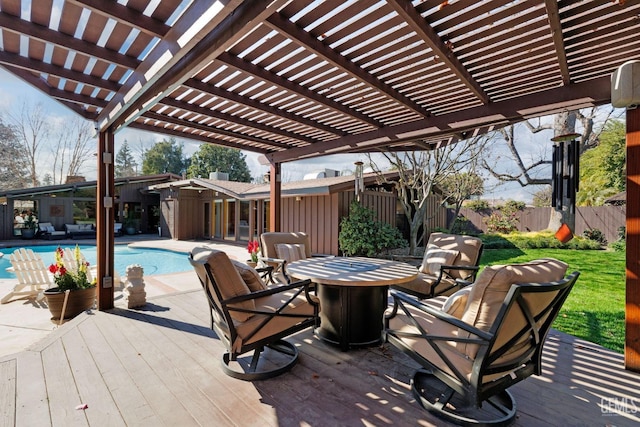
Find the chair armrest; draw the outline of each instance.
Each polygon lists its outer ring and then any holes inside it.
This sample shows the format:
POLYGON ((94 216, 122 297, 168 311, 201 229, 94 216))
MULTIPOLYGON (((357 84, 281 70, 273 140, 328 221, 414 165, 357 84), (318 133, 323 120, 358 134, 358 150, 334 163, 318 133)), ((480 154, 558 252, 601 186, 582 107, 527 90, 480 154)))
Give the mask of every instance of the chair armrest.
POLYGON ((268 262, 272 263, 283 264, 287 262, 285 261, 287 260, 283 259, 268 257, 259 257, 259 261, 260 260, 266 263, 268 262))
POLYGON ((311 283, 311 280, 307 279, 287 284, 285 284, 268 288, 268 289, 252 292, 248 294, 234 297, 221 301, 222 304, 227 305, 259 298, 279 293, 298 288, 301 288, 308 292, 308 288, 311 283))
POLYGON ((430 315, 440 320, 448 323, 478 337, 481 341, 477 339, 469 338, 446 337, 445 339, 450 341, 478 343, 479 344, 492 339, 493 334, 477 328, 441 310, 437 310, 419 301, 400 292, 391 291, 391 296, 393 297, 394 303, 391 313, 384 316, 387 320, 395 316, 400 305, 398 301, 402 301, 402 304, 409 305, 422 312, 430 315))
POLYGON ((450 273, 451 270, 462 271, 468 271, 469 273, 465 277, 461 278, 462 282, 459 283, 464 283, 469 284, 472 282, 468 279, 473 279, 479 268, 478 266, 472 266, 450 265, 441 265, 439 277, 442 278, 443 275, 445 275, 449 278, 458 281, 459 278, 453 277, 450 273))

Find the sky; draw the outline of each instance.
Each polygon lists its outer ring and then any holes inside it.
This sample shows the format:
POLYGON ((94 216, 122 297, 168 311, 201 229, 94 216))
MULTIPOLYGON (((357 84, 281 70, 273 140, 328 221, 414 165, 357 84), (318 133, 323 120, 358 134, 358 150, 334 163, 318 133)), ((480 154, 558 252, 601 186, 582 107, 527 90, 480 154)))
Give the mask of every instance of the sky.
MULTIPOLYGON (((76 114, 71 110, 19 79, 0 67, 0 117, 13 109, 20 109, 24 102, 33 105, 41 103, 50 116, 52 123, 64 124, 65 119, 73 118, 76 114)), ((366 154, 337 154, 282 164, 282 173, 283 181, 293 181, 302 179, 306 173, 322 171, 326 168, 341 171, 355 171, 354 163, 358 161, 367 162, 366 154)), ((482 198, 492 200, 514 200, 530 202, 534 194, 540 187, 522 187, 516 183, 500 183, 489 177, 485 178, 485 193, 482 198)), ((519 129, 517 136, 523 149, 522 153, 525 161, 543 155, 550 158, 552 132, 545 131, 535 134, 519 129)), ((140 147, 149 148, 166 137, 159 133, 154 133, 133 129, 125 129, 115 133, 115 149, 117 153, 125 139, 136 156, 140 147)), ((259 154, 243 151, 252 176, 257 177, 264 175, 269 168, 259 162, 259 154)), ((504 157, 507 153, 504 144, 495 143, 492 152, 492 158, 497 159, 505 165, 509 162, 504 157)), ((184 153, 189 156, 197 150, 200 143, 189 139, 176 139, 184 145, 184 153)), ((96 180, 96 166, 87 161, 81 173, 89 180, 96 180)), ((39 170, 43 171, 41 179, 47 169, 49 153, 44 149, 39 160, 39 170)), ((542 122, 549 122, 551 117, 541 118, 542 122)))

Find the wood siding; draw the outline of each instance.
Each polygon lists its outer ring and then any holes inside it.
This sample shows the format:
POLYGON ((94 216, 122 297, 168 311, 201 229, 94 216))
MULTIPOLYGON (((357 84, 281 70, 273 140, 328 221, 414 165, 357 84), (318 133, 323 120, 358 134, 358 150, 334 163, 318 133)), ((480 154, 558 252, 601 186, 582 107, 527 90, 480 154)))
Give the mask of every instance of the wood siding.
MULTIPOLYGON (((300 197, 299 201, 294 197, 282 198, 282 214, 281 231, 301 231, 309 234, 313 253, 318 253, 339 255, 339 245, 338 240, 340 220, 348 215, 350 202, 354 200, 355 196, 351 190, 329 195, 311 196, 300 197)), ((361 196, 363 205, 373 209, 376 213, 378 220, 388 223, 392 226, 396 226, 396 196, 392 193, 387 193, 368 191, 361 196)))
POLYGON ((338 223, 339 199, 337 194, 318 196, 304 196, 298 201, 294 197, 282 199, 281 218, 281 230, 287 232, 297 231, 309 233, 313 253, 331 254, 338 255, 338 223))

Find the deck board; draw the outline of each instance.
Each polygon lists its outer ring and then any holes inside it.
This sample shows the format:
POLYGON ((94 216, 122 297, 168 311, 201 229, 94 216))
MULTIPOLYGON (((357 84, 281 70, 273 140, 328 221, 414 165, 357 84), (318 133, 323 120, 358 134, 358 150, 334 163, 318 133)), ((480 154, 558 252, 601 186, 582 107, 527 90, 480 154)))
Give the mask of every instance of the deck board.
POLYGON ((16 385, 16 390, 15 397, 16 405, 15 410, 16 426, 33 426, 41 423, 45 425, 50 423, 49 407, 45 379, 43 373, 42 357, 40 352, 32 351, 25 351, 18 354, 16 358, 17 364, 17 377, 21 379, 16 385))
MULTIPOLYGON (((45 340, 29 350, 0 360, 0 425, 45 425, 85 426, 124 425, 147 426, 170 425, 193 426, 203 425, 230 426, 378 426, 401 425, 441 426, 446 424, 422 410, 411 394, 409 381, 418 364, 388 344, 344 352, 317 339, 309 328, 289 338, 301 352, 299 363, 288 373, 266 381, 244 382, 225 375, 219 367, 224 347, 209 327, 208 307, 201 290, 154 298, 141 310, 118 309, 82 315, 55 331, 45 340), (89 405, 85 411, 75 409, 81 402, 89 405)), ((543 376, 530 378, 510 388, 519 406, 515 426, 562 425, 637 425, 640 421, 637 413, 640 406, 640 375, 623 370, 623 356, 553 330, 545 346, 543 376)))
POLYGON ((4 362, 0 363, 0 427, 9 426, 13 425, 16 403, 15 399, 16 391, 16 360, 9 360, 4 362))

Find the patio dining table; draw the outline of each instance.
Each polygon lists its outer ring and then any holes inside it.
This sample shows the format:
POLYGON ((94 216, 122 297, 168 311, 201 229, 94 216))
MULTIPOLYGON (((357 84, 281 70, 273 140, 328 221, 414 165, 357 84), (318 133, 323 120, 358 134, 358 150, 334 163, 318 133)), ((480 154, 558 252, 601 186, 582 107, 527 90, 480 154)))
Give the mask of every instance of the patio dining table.
POLYGON ((383 316, 388 304, 387 292, 389 285, 407 282, 415 278, 418 273, 417 268, 406 263, 383 259, 358 257, 324 257, 322 258, 309 258, 289 263, 286 270, 295 279, 308 279, 317 284, 318 296, 320 300, 320 327, 316 329, 316 334, 322 339, 338 346, 345 351, 350 348, 380 343, 383 329, 383 316))

